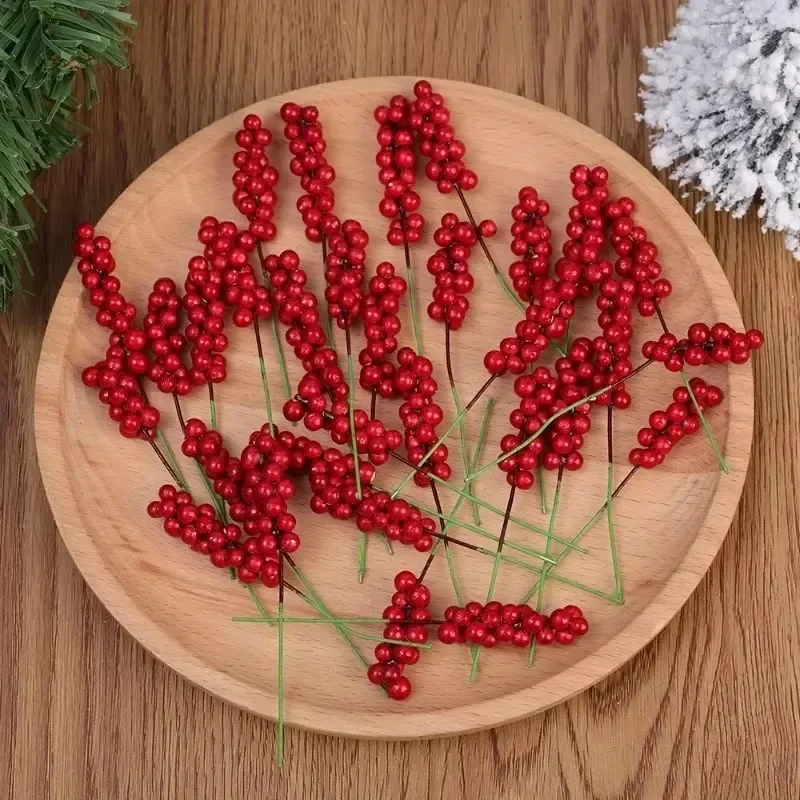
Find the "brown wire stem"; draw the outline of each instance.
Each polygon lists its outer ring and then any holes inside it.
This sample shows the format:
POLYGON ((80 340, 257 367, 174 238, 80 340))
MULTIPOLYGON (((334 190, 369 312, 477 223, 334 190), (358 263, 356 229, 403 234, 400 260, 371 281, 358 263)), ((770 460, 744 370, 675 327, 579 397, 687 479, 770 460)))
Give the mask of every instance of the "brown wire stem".
POLYGON ((173 397, 176 413, 182 432, 185 432, 185 422, 182 410, 177 393, 173 393, 173 397))
POLYGON ((149 430, 145 428, 142 428, 142 432, 159 459, 174 481, 178 486, 182 486, 182 482, 175 471, 169 463, 153 438, 149 430))

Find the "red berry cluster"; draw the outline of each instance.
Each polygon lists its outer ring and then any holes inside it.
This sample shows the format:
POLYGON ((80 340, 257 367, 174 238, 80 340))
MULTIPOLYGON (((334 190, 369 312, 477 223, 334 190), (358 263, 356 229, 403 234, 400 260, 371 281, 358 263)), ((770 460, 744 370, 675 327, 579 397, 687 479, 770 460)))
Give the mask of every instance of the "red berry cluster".
POLYGON ((325 278, 327 285, 325 292, 329 315, 341 329, 350 327, 358 317, 362 308, 363 286, 365 271, 366 249, 369 241, 368 235, 356 220, 347 220, 342 223, 340 231, 330 234, 327 239, 328 249, 326 260, 325 278))
POLYGON ((249 221, 248 231, 259 241, 270 241, 275 238, 277 231, 273 220, 277 199, 274 189, 279 179, 278 170, 270 164, 266 151, 272 140, 272 133, 262 126, 262 120, 256 115, 250 114, 243 119, 243 128, 236 133, 236 144, 243 149, 234 154, 233 163, 236 168, 232 181, 234 185, 233 202, 236 207, 249 221))
POLYGON ((501 644, 509 644, 521 648, 528 647, 535 638, 536 644, 547 645, 554 643, 565 645, 573 644, 576 637, 585 635, 589 629, 589 624, 579 607, 571 605, 556 609, 549 616, 539 613, 527 605, 502 604, 493 600, 484 605, 477 602, 469 602, 465 607, 449 606, 444 613, 445 620, 439 627, 437 633, 439 639, 443 644, 466 643, 492 648, 501 644))
MULTIPOLYGON (((590 413, 592 405, 585 403, 558 418, 539 437, 517 453, 504 459, 498 465, 501 470, 507 473, 507 483, 519 489, 528 490, 534 485, 534 470, 540 464, 549 470, 558 469, 562 464, 570 471, 579 470, 583 465, 583 458, 579 451, 583 446, 585 434, 591 429, 590 413)), ((500 440, 501 452, 509 452, 534 433, 552 416, 585 396, 586 392, 574 384, 563 382, 546 367, 537 367, 531 374, 518 376, 514 383, 514 392, 520 399, 519 406, 510 413, 509 422, 520 433, 508 434, 500 440)))
POLYGON ((318 109, 314 106, 302 107, 294 103, 285 103, 280 110, 281 119, 285 122, 284 135, 289 143, 289 150, 292 156, 289 166, 292 173, 300 178, 301 187, 306 193, 297 200, 297 207, 305 225, 305 234, 310 241, 319 242, 339 230, 339 220, 333 213, 335 198, 331 185, 335 178, 335 172, 324 156, 326 145, 322 127, 318 120, 318 109))
POLYGON ((358 499, 354 473, 354 461, 351 454, 344 455, 334 448, 321 449, 308 460, 309 481, 313 494, 309 504, 313 512, 319 514, 328 514, 336 520, 347 520, 355 518, 357 526, 364 533, 383 532, 389 540, 413 547, 422 553, 431 549, 433 542, 431 532, 436 530, 436 521, 423 515, 418 509, 402 499, 392 500, 387 492, 377 491, 370 486, 375 474, 374 468, 368 464, 361 464, 362 498, 358 499))
MULTIPOLYGON (((336 520, 347 520, 355 517, 360 501, 357 495, 357 488, 354 476, 355 459, 351 453, 344 454, 335 448, 320 448, 318 452, 312 454, 308 463, 309 484, 313 494, 310 501, 310 506, 313 512, 319 514, 327 513, 336 520)), ((362 492, 362 499, 370 491, 369 486, 375 475, 375 468, 369 463, 359 463, 362 492)))
POLYGON ((183 302, 187 314, 188 324, 184 332, 186 339, 193 344, 189 353, 192 365, 189 374, 193 383, 198 384, 205 382, 218 383, 224 380, 227 374, 227 366, 223 352, 227 349, 228 340, 224 333, 224 318, 227 308, 234 308, 232 319, 236 327, 245 327, 253 322, 254 317, 268 317, 272 311, 268 290, 257 284, 249 256, 256 244, 255 236, 248 232, 240 232, 233 222, 219 220, 209 216, 202 219, 197 238, 204 246, 204 255, 190 258, 183 302))
MULTIPOLYGON (((399 409, 399 414, 404 430, 404 441, 410 463, 416 465, 426 456, 431 446, 438 441, 437 427, 443 420, 443 410, 434 400, 439 385, 432 376, 433 365, 430 359, 417 355, 411 347, 403 347, 398 352, 398 368, 394 377, 394 383, 397 394, 404 399, 399 409)), ((417 485, 425 487, 430 484, 430 479, 425 473, 429 471, 442 480, 448 480, 453 472, 447 461, 449 453, 447 445, 439 444, 427 460, 423 471, 416 472, 414 478, 417 485)))
POLYGON ((321 325, 317 297, 306 287, 308 278, 301 266, 297 253, 288 249, 279 255, 270 254, 264 261, 264 267, 269 274, 273 292, 273 299, 278 308, 278 318, 287 327, 285 338, 302 364, 306 374, 298 386, 298 397, 287 402, 284 407, 285 417, 293 422, 303 419, 308 429, 314 431, 324 428, 324 413, 327 408, 329 396, 332 400, 346 400, 347 388, 343 373, 338 366, 335 351, 327 346, 326 335, 321 325))
MULTIPOLYGON (((428 305, 427 313, 432 320, 443 321, 455 331, 462 326, 469 308, 469 301, 467 296, 474 289, 474 280, 469 271, 468 263, 471 253, 471 249, 477 242, 477 234, 470 222, 460 222, 456 214, 448 213, 441 218, 441 225, 434 233, 434 240, 439 248, 427 261, 427 270, 434 278, 433 301, 428 305)), ((484 220, 480 226, 481 235, 488 238, 494 235, 497 230, 495 223, 490 220, 484 220)))
POLYGON ((626 321, 622 309, 612 315, 614 320, 602 334, 590 340, 586 337, 578 337, 571 344, 565 357, 556 360, 555 368, 562 382, 573 384, 585 390, 587 394, 592 394, 607 386, 615 384, 613 389, 598 396, 594 402, 603 405, 612 404, 616 409, 623 410, 630 407, 632 399, 626 388, 624 383, 616 383, 629 375, 634 370, 629 358, 631 350, 630 339, 632 332, 630 320, 626 321), (615 332, 617 328, 624 332, 618 337, 615 332))
POLYGON ((609 261, 600 259, 600 253, 606 241, 604 230, 606 223, 603 213, 604 203, 609 199, 608 180, 608 172, 602 165, 591 168, 578 164, 570 171, 570 179, 573 185, 572 194, 577 203, 569 209, 569 222, 566 227, 567 240, 562 247, 563 258, 582 266, 582 277, 589 285, 595 285, 612 275, 613 267, 609 261))
POLYGON ((356 522, 359 529, 364 532, 378 531, 383 532, 390 541, 413 547, 420 552, 428 552, 434 543, 432 533, 436 531, 436 521, 424 515, 419 509, 400 498, 392 499, 387 492, 366 490, 357 509, 356 522))
POLYGON ((763 335, 758 329, 752 329, 745 332, 737 332, 725 323, 719 322, 710 327, 700 322, 690 325, 686 338, 679 339, 670 333, 663 333, 657 341, 646 341, 641 349, 644 356, 663 363, 669 371, 678 372, 687 364, 691 366, 728 363, 741 364, 748 362, 752 350, 758 349, 763 345, 764 339, 763 335))
POLYGON ((225 524, 218 519, 213 506, 206 504, 195 504, 189 492, 180 490, 172 485, 166 484, 161 486, 158 493, 159 499, 148 503, 147 512, 151 518, 164 520, 163 525, 164 531, 173 538, 179 538, 193 550, 209 557, 212 563, 225 561, 225 566, 238 566, 230 561, 230 553, 237 552, 233 560, 243 569, 248 557, 240 545, 242 534, 240 527, 234 524, 225 524), (218 553, 227 554, 221 557, 218 553))
POLYGON ((552 250, 551 238, 552 232, 545 220, 550 211, 549 204, 538 196, 536 189, 526 185, 518 192, 518 203, 512 208, 511 251, 519 259, 511 264, 509 272, 514 288, 523 301, 532 301, 534 297, 534 280, 548 275, 552 250))
POLYGON ((293 250, 287 250, 278 255, 268 255, 264 262, 264 268, 269 274, 270 283, 273 288, 273 299, 278 309, 278 320, 288 328, 285 335, 286 340, 307 371, 311 366, 311 360, 316 353, 326 348, 326 336, 320 321, 317 299, 313 292, 306 288, 308 276, 301 266, 299 256, 293 250))
POLYGON ((435 181, 439 192, 449 195, 457 185, 463 191, 474 189, 478 182, 478 176, 473 170, 466 168, 463 161, 466 151, 464 143, 455 137, 454 129, 450 123, 450 114, 441 95, 433 92, 431 84, 425 80, 420 80, 414 86, 415 98, 412 102, 408 119, 411 128, 417 133, 419 152, 428 159, 424 173, 430 180, 435 181))
POLYGON ((392 597, 392 604, 385 609, 383 616, 388 622, 382 634, 384 638, 394 640, 398 644, 380 643, 375 648, 376 662, 368 668, 367 677, 371 683, 383 686, 391 700, 405 700, 410 696, 412 689, 411 681, 404 675, 405 667, 416 664, 420 657, 419 649, 403 643, 422 644, 427 643, 428 635, 425 623, 430 620, 429 606, 431 599, 430 591, 411 571, 401 571, 394 578, 395 592, 392 597))
POLYGON ((77 267, 83 286, 89 290, 89 303, 97 309, 96 320, 100 325, 118 333, 123 333, 131 327, 136 314, 135 306, 127 302, 120 292, 121 285, 119 279, 111 274, 117 265, 111 252, 111 241, 105 236, 95 236, 95 229, 90 223, 82 223, 77 226, 73 252, 79 259, 77 267))
POLYGON ((656 260, 658 253, 657 247, 648 240, 647 233, 643 227, 635 225, 632 215, 635 209, 635 202, 626 196, 609 202, 602 208, 607 221, 611 223, 611 243, 618 256, 615 265, 616 274, 621 278, 634 281, 634 286, 625 289, 639 298, 638 311, 643 317, 649 317, 656 313, 656 305, 663 299, 671 294, 672 287, 669 281, 661 277, 662 267, 656 260))
MULTIPOLYGON (((359 454, 366 455, 375 466, 381 466, 388 461, 390 451, 397 449, 402 441, 399 431, 391 429, 387 429, 382 421, 377 419, 371 419, 366 412, 361 409, 354 409, 354 421, 356 450, 359 454)), ((334 401, 331 407, 332 419, 328 425, 332 440, 338 445, 347 445, 351 443, 351 433, 349 415, 349 406, 347 401, 334 401)))
MULTIPOLYGON (((556 279, 548 276, 547 247, 532 257, 532 273, 517 266, 512 277, 519 281, 518 291, 523 290, 529 295, 529 304, 524 318, 517 323, 514 336, 503 338, 498 349, 489 351, 484 358, 484 366, 493 376, 507 372, 519 375, 539 359, 550 341, 561 339, 566 333, 569 320, 574 316, 576 298, 587 296, 591 290, 591 283, 611 274, 611 263, 597 260, 604 240, 600 198, 607 197, 607 171, 600 166, 590 170, 580 165, 572 170, 573 195, 579 186, 588 189, 590 196, 570 209, 570 222, 567 226, 568 241, 563 245, 563 256, 555 264, 556 279)), ((512 212, 517 215, 535 207, 535 214, 549 209, 532 187, 525 187, 520 194, 519 211, 512 212)), ((539 223, 535 220, 518 233, 524 234, 528 227, 536 230, 539 223)), ((537 236, 549 246, 546 236, 541 229, 537 236)))
MULTIPOLYGON (((148 370, 148 376, 162 392, 185 396, 191 391, 193 385, 183 359, 186 343, 185 337, 179 332, 182 301, 178 294, 175 282, 168 278, 164 277, 155 281, 152 292, 148 295, 147 312, 143 321, 144 333, 153 355, 153 359, 148 370)), ((134 330, 129 330, 124 336, 125 345, 130 349, 137 349, 138 341, 134 330)))
POLYGON ((420 207, 420 198, 415 189, 415 178, 416 154, 414 148, 414 136, 409 120, 411 105, 405 97, 398 95, 391 98, 388 106, 382 105, 375 109, 374 116, 379 125, 377 136, 379 148, 376 158, 379 182, 384 186, 384 195, 378 206, 381 215, 391 220, 387 234, 387 241, 394 246, 418 242, 424 227, 424 217, 417 211, 420 207))
POLYGON ((290 476, 290 469, 297 466, 293 452, 296 447, 296 438, 289 432, 277 433, 266 424, 250 435, 248 445, 243 449, 239 458, 231 457, 218 431, 208 429, 205 423, 197 419, 186 421, 182 451, 186 456, 198 459, 206 474, 213 482, 214 490, 228 503, 231 520, 241 525, 246 537, 240 545, 231 545, 211 557, 216 567, 236 566, 238 579, 249 584, 260 578, 265 585, 275 588, 279 581, 279 552, 294 553, 300 546, 295 517, 288 512, 288 503, 296 492, 295 482, 290 476))
POLYGON ((361 366, 360 385, 367 391, 376 390, 381 397, 390 398, 395 394, 394 379, 395 367, 389 356, 397 350, 397 337, 401 329, 401 323, 398 315, 401 299, 407 291, 406 281, 400 276, 396 275, 394 266, 388 262, 381 262, 376 269, 376 273, 368 282, 368 291, 363 300, 362 311, 366 344, 359 353, 358 359, 361 366))
MULTIPOLYGON (((284 416, 291 421, 303 420, 307 430, 316 431, 324 428, 330 431, 332 439, 338 444, 347 444, 351 440, 347 381, 338 365, 335 351, 326 345, 326 336, 320 324, 317 300, 314 294, 306 289, 307 275, 301 267, 299 258, 294 251, 285 251, 278 256, 272 254, 266 258, 264 264, 273 287, 273 298, 278 307, 278 319, 288 327, 285 336, 287 343, 292 346, 306 373, 299 383, 296 397, 284 404, 284 416)), ((399 446, 401 439, 399 432, 387 429, 380 421, 370 419, 363 410, 355 409, 354 414, 356 444, 359 453, 366 454, 374 464, 379 465, 388 461, 388 451, 399 446)))
MULTIPOLYGON (((108 414, 111 419, 119 424, 119 431, 124 437, 129 438, 152 436, 160 420, 159 411, 150 405, 140 389, 135 375, 125 368, 126 350, 120 343, 112 343, 107 350, 105 359, 83 370, 81 380, 87 387, 99 389, 98 396, 99 401, 108 406, 108 414)), ((114 334, 112 340, 117 338, 119 334, 114 334)))
MULTIPOLYGON (((654 411, 649 417, 649 426, 643 428, 638 432, 637 439, 642 448, 633 448, 629 454, 629 462, 634 466, 650 469, 660 465, 676 443, 686 436, 696 433, 702 426, 688 389, 682 385, 673 390, 673 401, 666 409, 654 411)), ((699 377, 690 379, 690 385, 699 406, 704 410, 719 405, 725 396, 720 388, 706 383, 699 377)))

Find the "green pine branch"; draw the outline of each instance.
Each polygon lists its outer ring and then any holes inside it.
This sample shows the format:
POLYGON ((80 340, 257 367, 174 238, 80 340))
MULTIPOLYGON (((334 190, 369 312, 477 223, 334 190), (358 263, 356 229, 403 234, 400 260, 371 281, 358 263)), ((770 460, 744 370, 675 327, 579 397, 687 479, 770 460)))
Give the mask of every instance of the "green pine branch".
POLYGON ((0 311, 6 310, 10 294, 20 287, 22 269, 31 270, 24 248, 34 237, 33 221, 24 201, 29 196, 36 202, 31 183, 32 179, 76 146, 81 128, 71 118, 84 102, 90 108, 98 99, 94 70, 96 65, 107 64, 122 68, 127 66, 124 49, 128 40, 126 29, 135 24, 129 14, 120 9, 127 7, 127 0, 0 0, 0 311), (78 84, 85 87, 81 97, 77 96, 78 84))

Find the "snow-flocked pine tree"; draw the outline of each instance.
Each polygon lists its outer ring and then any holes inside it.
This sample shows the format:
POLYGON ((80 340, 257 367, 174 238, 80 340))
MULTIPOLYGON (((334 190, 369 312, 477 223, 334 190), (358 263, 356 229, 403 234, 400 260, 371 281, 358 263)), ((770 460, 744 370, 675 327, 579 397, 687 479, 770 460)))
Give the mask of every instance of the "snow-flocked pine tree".
POLYGON ((644 50, 649 72, 641 77, 644 112, 640 117, 651 129, 651 159, 656 168, 672 167, 671 177, 686 186, 695 185, 706 193, 698 211, 709 201, 738 217, 744 215, 753 201, 758 201, 763 230, 772 229, 786 233, 786 247, 800 260, 800 2, 796 0, 692 0, 678 12, 678 21, 669 38, 656 48, 644 50))

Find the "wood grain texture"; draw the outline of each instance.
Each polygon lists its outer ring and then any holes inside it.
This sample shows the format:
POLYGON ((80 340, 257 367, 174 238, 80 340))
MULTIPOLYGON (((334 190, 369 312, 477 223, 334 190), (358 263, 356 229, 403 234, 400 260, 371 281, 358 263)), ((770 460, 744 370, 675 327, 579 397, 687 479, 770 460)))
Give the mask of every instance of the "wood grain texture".
MULTIPOLYGON (((415 738, 468 732, 511 721, 552 706, 605 677, 642 648, 678 611, 714 559, 736 511, 749 459, 754 418, 752 365, 704 369, 704 377, 724 390, 726 403, 708 415, 731 471, 723 476, 704 435, 688 438, 657 471, 640 471, 613 505, 625 602, 622 606, 550 579, 542 597, 545 610, 579 601, 593 633, 576 647, 543 650, 531 671, 515 649, 501 648, 484 658, 479 681, 467 683, 466 648, 435 647, 412 673, 414 688, 410 701, 395 705, 365 683, 364 668, 343 645, 335 629, 291 625, 286 633, 286 723, 326 733, 381 738, 415 738)), ((162 535, 143 510, 169 475, 143 442, 122 442, 105 409, 80 381, 81 370, 106 351, 108 332, 96 325, 76 268, 65 279, 50 317, 40 358, 35 395, 37 448, 44 484, 59 531, 89 585, 118 621, 151 652, 193 682, 248 710, 276 718, 276 637, 268 628, 230 623, 231 616, 253 614, 254 606, 242 587, 162 535), (85 485, 104 487, 87 497, 85 485)), ((499 220, 501 227, 490 246, 498 260, 509 250, 508 216, 520 185, 534 185, 552 206, 548 218, 558 250, 573 201, 568 174, 574 163, 602 164, 610 171, 613 196, 631 196, 675 288, 663 310, 673 331, 685 331, 696 319, 724 320, 740 331, 743 325, 725 274, 693 222, 659 181, 613 143, 564 115, 515 96, 469 83, 437 81, 469 151, 469 162, 484 179, 468 199, 477 217, 499 220), (520 164, 519 153, 543 154, 520 164)), ((375 211, 379 192, 373 159, 363 157, 374 148, 374 108, 387 98, 410 89, 412 80, 400 77, 332 82, 272 98, 215 122, 165 155, 131 185, 96 224, 111 239, 124 296, 142 309, 155 281, 166 273, 182 284, 188 260, 201 249, 196 240, 199 216, 229 216, 233 139, 246 113, 257 113, 277 133, 280 108, 285 101, 315 102, 324 125, 328 158, 337 170, 336 192, 338 213, 361 220, 371 236, 368 268, 399 255, 384 239, 385 222, 375 211)), ((305 479, 290 504, 303 545, 295 558, 334 613, 354 617, 381 612, 392 593, 391 578, 401 569, 422 570, 428 555, 400 546, 388 557, 377 536, 369 536, 369 569, 363 586, 356 583, 357 528, 311 512, 305 479)), ((487 381, 482 354, 512 332, 520 316, 477 248, 470 264, 476 287, 466 324, 451 336, 452 364, 464 403, 487 381)), ((229 378, 215 390, 220 429, 231 452, 239 452, 265 418, 253 332, 227 326, 229 378)), ((569 541, 606 501, 608 424, 601 408, 582 450, 587 462, 579 474, 566 473, 553 533, 569 541)), ((651 410, 666 406, 679 379, 659 367, 630 380, 635 406, 614 419, 616 486, 630 469, 626 456, 651 410)), ((606 519, 601 520, 580 542, 589 551, 578 555, 556 545, 551 553, 566 556, 552 574, 613 594, 614 582, 606 519)), ((320 245, 306 241, 297 208, 298 182, 282 181, 275 220, 279 234, 268 250, 296 249, 319 298, 323 291, 320 245)), ((459 204, 426 182, 418 187, 430 225, 419 245, 410 248, 418 301, 424 309, 434 284, 422 265, 435 248, 433 222, 459 204)), ((422 339, 442 390, 436 393, 448 426, 458 413, 447 392, 443 327, 420 312, 422 339)), ((511 375, 495 381, 489 392, 497 400, 481 465, 493 459, 517 402, 511 375)), ((452 556, 467 600, 486 597, 493 560, 458 548, 452 556)), ((425 573, 435 618, 456 598, 443 552, 425 573)), ((512 564, 502 565, 494 598, 511 603, 531 592, 535 575, 512 564)), ((270 336, 263 342, 273 414, 280 423, 283 401, 275 345, 270 336)), ((503 509, 509 491, 503 473, 494 468, 475 481, 481 496, 503 509)), ((148 396, 162 411, 161 431, 179 453, 180 431, 171 401, 151 387, 148 396)), ((538 490, 517 495, 514 516, 546 527, 538 490)), ((590 302, 580 303, 571 328, 575 336, 596 331, 597 308, 590 302)), ((505 547, 522 544, 544 551, 546 539, 511 522, 505 547)), ((185 416, 209 419, 204 385, 181 402, 185 416)), ((392 460, 375 477, 380 487, 394 487, 409 470, 392 460)), ((454 489, 463 482, 459 435, 448 436, 454 489)), ((662 331, 655 318, 636 325, 633 350, 662 331)), ((466 418, 467 459, 474 452, 482 405, 466 418)), ((286 175, 290 155, 280 137, 270 148, 270 160, 286 175)), ((188 459, 179 458, 198 503, 207 496, 188 459)), ((389 425, 396 425, 398 402, 380 400, 377 413, 389 425)), ((403 303, 401 343, 412 342, 409 303, 403 303)), ((430 507, 431 492, 410 485, 402 493, 430 507)), ((303 372, 287 346, 290 384, 297 387, 303 372)), ((501 515, 484 513, 482 528, 498 536, 501 515)), ((438 493, 446 513, 457 505, 455 493, 441 486, 438 493)), ((289 595, 287 616, 306 616, 305 603, 289 595)), ((458 528, 450 534, 479 546, 495 545, 458 528)), ((261 599, 274 614, 276 593, 261 589, 261 599)), ((356 352, 365 344, 359 324, 352 335, 356 352)), ((356 403, 366 408, 370 396, 356 386, 356 403)), ((545 474, 545 489, 552 498, 556 476, 545 474)), ((460 520, 472 522, 469 504, 461 504, 460 520)), ((333 341, 345 363, 340 331, 333 341)))
POLYGON ((522 94, 566 113, 607 136, 640 160, 646 161, 646 134, 633 120, 641 46, 663 39, 673 21, 676 3, 638 0, 398 3, 338 2, 257 3, 246 0, 159 3, 143 0, 133 7, 140 20, 130 72, 107 79, 104 104, 91 115, 92 135, 83 149, 48 174, 38 187, 51 212, 43 221, 31 291, 0 324, 0 440, 4 444, 0 473, 0 583, 4 613, 0 617, 0 795, 16 798, 421 797, 695 798, 709 796, 795 798, 800 791, 796 754, 800 745, 800 627, 797 622, 800 511, 797 502, 800 400, 798 265, 784 252, 780 236, 761 236, 755 213, 738 222, 706 210, 697 220, 728 275, 746 321, 765 330, 769 344, 755 364, 756 420, 753 457, 740 511, 720 556, 684 611, 646 650, 606 682, 545 714, 487 733, 415 744, 356 742, 291 731, 284 772, 272 765, 273 725, 214 699, 157 663, 110 618, 82 581, 55 530, 36 468, 31 397, 43 326, 69 259, 70 230, 79 218, 98 217, 128 183, 176 143, 228 112, 264 97, 320 81, 372 74, 426 74, 475 82, 522 94))

